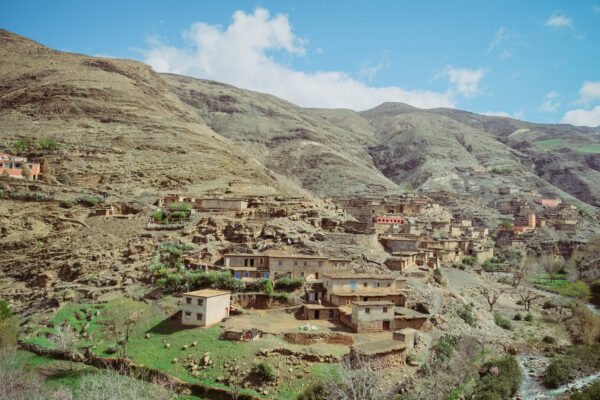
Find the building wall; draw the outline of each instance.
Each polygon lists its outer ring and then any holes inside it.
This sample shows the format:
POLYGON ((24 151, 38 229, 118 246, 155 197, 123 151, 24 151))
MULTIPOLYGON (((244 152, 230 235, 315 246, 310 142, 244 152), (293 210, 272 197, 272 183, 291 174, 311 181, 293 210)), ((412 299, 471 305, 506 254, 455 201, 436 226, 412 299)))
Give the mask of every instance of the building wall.
POLYGON ((230 294, 215 296, 206 298, 202 297, 186 296, 182 297, 182 322, 184 325, 209 326, 219 322, 229 316, 230 302, 230 294), (187 299, 191 299, 191 304, 189 304, 187 299), (200 300, 201 304, 197 304, 200 300))
POLYGON ((239 199, 200 199, 201 208, 206 209, 211 209, 234 210, 241 210, 247 208, 247 201, 239 199))
POLYGON ((427 317, 419 318, 405 318, 401 316, 396 316, 392 324, 392 329, 396 330, 401 329, 408 328, 412 328, 418 330, 420 330, 427 321, 427 317))
POLYGON ((352 308, 352 321, 356 324, 370 322, 387 320, 389 321, 393 320, 394 316, 394 305, 360 305, 354 304, 352 308))

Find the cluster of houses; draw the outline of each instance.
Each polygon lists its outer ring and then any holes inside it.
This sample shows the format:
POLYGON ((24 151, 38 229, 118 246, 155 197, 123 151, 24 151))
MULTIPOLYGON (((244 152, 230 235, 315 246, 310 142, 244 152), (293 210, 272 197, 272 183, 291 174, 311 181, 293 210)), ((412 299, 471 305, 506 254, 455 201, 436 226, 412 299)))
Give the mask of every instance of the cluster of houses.
POLYGON ((486 228, 474 227, 471 220, 462 219, 454 220, 442 217, 442 207, 426 197, 422 196, 407 195, 384 198, 371 198, 335 199, 336 203, 357 220, 353 227, 358 230, 362 229, 364 233, 376 234, 384 247, 392 256, 385 263, 392 271, 403 271, 423 267, 436 268, 442 265, 461 261, 466 255, 476 257, 478 261, 484 261, 494 257, 493 244, 488 238, 489 233, 486 228))
POLYGON ((9 154, 2 153, 0 156, 0 175, 7 175, 12 178, 23 179, 37 180, 41 170, 39 163, 30 161, 25 157, 21 157, 9 154))

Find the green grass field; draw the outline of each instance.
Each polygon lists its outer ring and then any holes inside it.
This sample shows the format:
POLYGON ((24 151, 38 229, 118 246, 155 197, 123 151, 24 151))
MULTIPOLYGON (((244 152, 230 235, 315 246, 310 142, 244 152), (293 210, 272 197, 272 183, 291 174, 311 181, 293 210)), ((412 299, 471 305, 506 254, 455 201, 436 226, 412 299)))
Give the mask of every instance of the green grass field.
MULTIPOLYGON (((348 348, 341 345, 318 344, 307 346, 296 345, 288 343, 278 336, 267 335, 257 341, 245 342, 228 341, 220 339, 222 329, 218 326, 206 328, 180 326, 179 317, 173 318, 174 302, 172 298, 162 307, 140 303, 136 303, 143 308, 144 316, 129 343, 128 355, 135 363, 158 369, 191 383, 199 383, 216 387, 228 387, 216 381, 225 374, 222 368, 227 362, 240 366, 244 374, 253 367, 257 351, 279 347, 284 347, 297 351, 309 351, 319 354, 328 354, 341 355, 347 353, 348 348), (214 364, 210 368, 198 370, 197 376, 193 376, 185 367, 185 361, 190 357, 198 361, 208 352, 214 364), (194 341, 197 345, 191 346, 194 341), (149 333, 149 338, 144 337, 149 333)), ((80 319, 86 310, 94 313, 99 310, 101 315, 91 319, 88 331, 93 338, 79 341, 79 345, 89 347, 98 355, 110 357, 107 351, 110 346, 114 345, 114 339, 104 335, 103 319, 110 314, 113 303, 108 303, 101 305, 91 305, 69 304, 60 309, 51 321, 56 326, 66 321, 80 331, 87 318, 80 319), (80 317, 76 318, 78 312, 80 317)), ((290 371, 291 365, 283 364, 279 355, 262 359, 271 364, 281 378, 277 393, 268 395, 271 398, 281 400, 295 399, 298 393, 320 378, 331 375, 338 365, 314 363, 301 369, 295 367, 290 371)), ((40 327, 36 333, 29 337, 26 341, 48 348, 53 348, 53 342, 45 336, 53 332, 55 328, 40 327)), ((73 385, 69 380, 76 377, 63 377, 64 384, 73 385)), ((250 389, 241 389, 245 393, 259 395, 250 389)))

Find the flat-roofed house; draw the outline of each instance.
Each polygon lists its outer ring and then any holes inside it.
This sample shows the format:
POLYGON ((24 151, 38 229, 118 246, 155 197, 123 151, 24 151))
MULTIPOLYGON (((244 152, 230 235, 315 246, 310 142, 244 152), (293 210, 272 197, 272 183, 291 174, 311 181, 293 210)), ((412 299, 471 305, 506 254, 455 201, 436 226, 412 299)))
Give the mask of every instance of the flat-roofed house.
POLYGON ((391 301, 396 305, 401 306, 405 305, 406 297, 403 289, 405 285, 405 280, 389 274, 380 274, 331 273, 323 275, 323 280, 325 291, 325 299, 327 302, 337 306, 349 305, 356 301, 380 301, 384 300, 391 301))
POLYGON ((21 157, 8 154, 0 154, 0 175, 7 174, 12 178, 25 179, 37 180, 41 169, 39 163, 33 162, 28 162, 26 157, 21 157), (25 176, 23 170, 26 166, 29 170, 29 177, 25 176))
POLYGON ((351 326, 356 333, 381 332, 379 331, 391 330, 394 319, 394 303, 390 301, 357 301, 352 304, 351 326))
POLYGON ((269 267, 269 256, 263 255, 242 253, 240 254, 224 254, 224 264, 226 269, 232 271, 234 278, 242 280, 248 280, 264 278, 268 279, 271 278, 269 267))
POLYGON ((220 322, 229 315, 231 304, 231 292, 222 290, 205 289, 184 293, 182 296, 182 325, 209 326, 220 322))

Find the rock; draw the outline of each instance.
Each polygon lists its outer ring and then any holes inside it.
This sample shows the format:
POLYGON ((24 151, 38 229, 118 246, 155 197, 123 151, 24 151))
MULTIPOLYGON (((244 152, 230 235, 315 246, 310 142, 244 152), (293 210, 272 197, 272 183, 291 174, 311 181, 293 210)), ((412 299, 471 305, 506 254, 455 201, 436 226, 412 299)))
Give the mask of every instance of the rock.
POLYGON ((144 337, 145 339, 149 339, 150 338, 150 334, 148 333, 146 333, 144 337))
POLYGON ((165 346, 165 348, 170 348, 171 345, 168 343, 166 343, 165 346))
POLYGON ((178 362, 178 358, 173 358, 171 362, 173 363, 177 363, 178 362))

